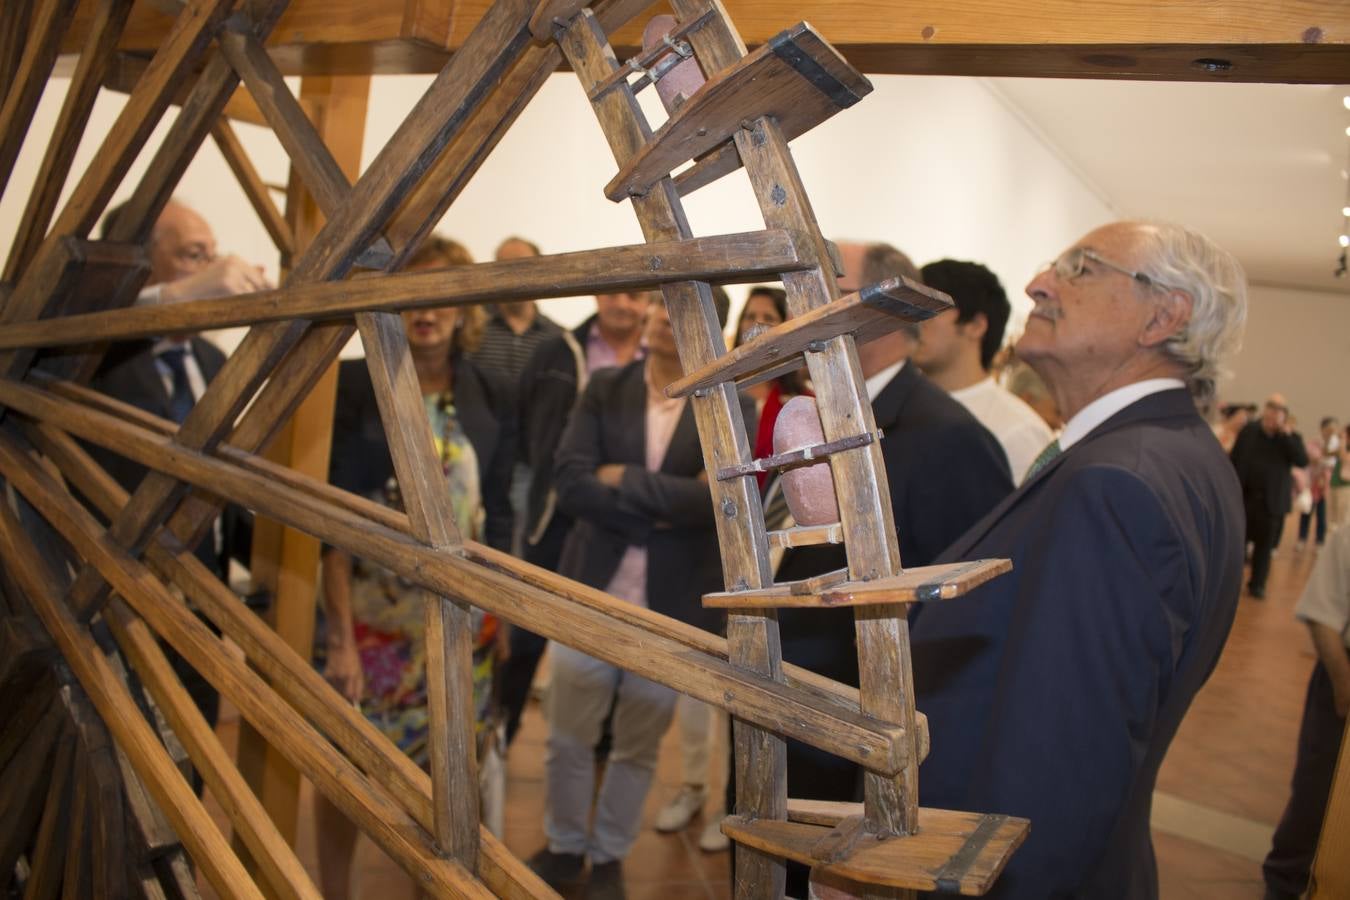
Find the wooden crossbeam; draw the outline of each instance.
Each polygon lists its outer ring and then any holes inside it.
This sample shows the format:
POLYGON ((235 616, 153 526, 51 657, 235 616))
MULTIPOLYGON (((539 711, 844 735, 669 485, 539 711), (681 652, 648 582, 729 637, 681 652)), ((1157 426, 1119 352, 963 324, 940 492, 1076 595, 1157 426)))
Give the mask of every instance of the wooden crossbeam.
MULTIPOLYGON (((423 887, 442 897, 488 897, 481 885, 457 863, 440 857, 426 834, 393 801, 368 783, 364 775, 339 753, 292 708, 275 700, 266 684, 242 661, 225 651, 220 640, 119 545, 78 502, 60 490, 44 472, 31 466, 10 440, 0 437, 0 470, 43 516, 114 584, 120 595, 174 648, 197 663, 200 672, 307 775, 326 796, 407 869, 419 873, 423 887)), ((99 657, 92 662, 107 665, 98 652, 81 646, 86 637, 50 592, 34 597, 32 584, 25 581, 25 588, 68 660, 75 651, 99 657)), ((137 764, 139 745, 128 745, 129 736, 146 723, 137 715, 100 704, 100 713, 137 764), (136 720, 132 725, 108 720, 115 715, 136 720)), ((203 824, 183 821, 183 810, 165 808, 199 865, 203 824)), ((13 562, 25 539, 11 528, 12 513, 0 511, 0 547, 8 564, 13 562)), ((233 887, 212 883, 225 896, 261 896, 240 866, 233 887)), ((213 849, 239 864, 210 821, 203 828, 221 842, 213 849)), ((156 793, 160 804, 183 801, 172 794, 156 793)), ((200 803, 179 777, 179 784, 199 810, 200 803)), ((164 786, 151 777, 152 788, 164 786)))
MULTIPOLYGON (((91 26, 89 43, 81 53, 22 216, 4 269, 3 280, 14 281, 25 268, 44 239, 72 164, 99 89, 132 5, 131 0, 99 0, 91 26)), ((0 134, 5 126, 0 122, 0 134)))
MULTIPOLYGON (((181 776, 98 647, 59 600, 50 586, 58 583, 55 574, 45 569, 42 559, 7 504, 0 504, 0 554, 24 589, 24 593, 119 744, 130 757, 213 887, 224 897, 263 898, 193 792, 181 776)), ((4 457, 7 478, 15 466, 27 467, 22 453, 12 454, 12 443, 0 438, 0 457, 4 457)), ((83 820, 77 805, 76 820, 83 820)))
MULTIPOLYGON (((905 765, 897 749, 908 744, 898 728, 854 713, 837 702, 819 699, 695 650, 666 635, 676 625, 665 617, 648 613, 656 627, 628 624, 631 620, 571 601, 563 587, 555 591, 538 588, 460 555, 440 553, 342 507, 209 456, 170 444, 165 438, 17 382, 0 379, 0 402, 175 478, 230 495, 237 502, 385 567, 438 594, 472 599, 478 606, 511 622, 526 624, 537 632, 724 709, 739 718, 821 748, 872 770, 895 773, 905 765), (626 653, 631 646, 642 646, 643 654, 626 653)), ((618 608, 626 604, 600 595, 602 608, 618 608)), ((535 569, 536 576, 558 582, 558 577, 535 569)), ((15 472, 16 485, 32 476, 15 472)))
POLYGON ((783 230, 663 241, 454 267, 444 270, 411 272, 332 283, 317 282, 270 291, 175 304, 167 307, 138 307, 45 320, 0 325, 0 352, 187 333, 262 322, 277 322, 300 318, 313 321, 350 317, 361 311, 389 311, 451 305, 569 296, 657 286, 672 281, 746 282, 803 266, 792 236, 783 230))
MULTIPOLYGON (((72 775, 74 767, 76 744, 74 735, 67 728, 58 739, 53 758, 52 778, 34 844, 29 856, 30 872, 24 894, 25 900, 54 900, 59 895, 63 873, 63 861, 67 854, 67 844, 73 817, 78 814, 73 809, 72 775)), ((18 823, 9 823, 8 827, 17 828, 18 823)))
POLYGON ((713 593, 703 596, 704 607, 735 608, 785 607, 820 608, 937 601, 958 597, 999 575, 1011 570, 1011 563, 1005 559, 990 559, 912 568, 893 576, 865 582, 852 582, 843 577, 822 586, 795 582, 780 583, 759 591, 713 593))

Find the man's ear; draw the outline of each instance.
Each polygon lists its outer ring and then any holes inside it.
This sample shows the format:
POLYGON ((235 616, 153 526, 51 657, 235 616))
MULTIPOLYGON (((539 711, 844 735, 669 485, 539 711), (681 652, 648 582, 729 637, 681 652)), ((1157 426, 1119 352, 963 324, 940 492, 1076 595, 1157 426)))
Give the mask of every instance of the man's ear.
POLYGON ((968 321, 959 323, 959 326, 965 336, 971 338, 977 343, 981 342, 988 329, 988 320, 986 315, 982 312, 975 312, 968 321))
POLYGON ((1191 321, 1194 298, 1188 293, 1180 290, 1171 290, 1160 294, 1154 302, 1151 313, 1140 335, 1139 342, 1142 347, 1156 347, 1184 331, 1191 321))

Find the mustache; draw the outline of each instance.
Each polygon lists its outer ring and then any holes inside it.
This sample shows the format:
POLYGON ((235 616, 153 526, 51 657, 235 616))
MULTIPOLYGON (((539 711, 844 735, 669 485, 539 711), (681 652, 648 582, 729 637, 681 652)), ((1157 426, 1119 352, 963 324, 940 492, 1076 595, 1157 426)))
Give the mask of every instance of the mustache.
POLYGON ((1051 306, 1047 304, 1036 304, 1029 315, 1040 317, 1052 321, 1057 321, 1063 318, 1063 311, 1057 306, 1051 306))

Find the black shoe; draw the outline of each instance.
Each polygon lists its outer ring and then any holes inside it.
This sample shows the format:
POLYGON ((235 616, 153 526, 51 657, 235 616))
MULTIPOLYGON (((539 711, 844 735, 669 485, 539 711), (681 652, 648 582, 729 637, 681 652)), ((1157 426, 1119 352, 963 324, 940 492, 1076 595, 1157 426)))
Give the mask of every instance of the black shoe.
POLYGON ((1264 586, 1258 586, 1254 584, 1248 584, 1248 590, 1250 594, 1254 599, 1261 600, 1265 598, 1265 590, 1264 586))
POLYGON ((621 861, 614 860, 606 863, 592 864, 590 875, 585 896, 589 900, 625 900, 621 861))
POLYGON ((584 866, 584 855, 578 854, 554 853, 547 846, 531 857, 526 865, 550 886, 556 890, 572 887, 581 883, 584 866))

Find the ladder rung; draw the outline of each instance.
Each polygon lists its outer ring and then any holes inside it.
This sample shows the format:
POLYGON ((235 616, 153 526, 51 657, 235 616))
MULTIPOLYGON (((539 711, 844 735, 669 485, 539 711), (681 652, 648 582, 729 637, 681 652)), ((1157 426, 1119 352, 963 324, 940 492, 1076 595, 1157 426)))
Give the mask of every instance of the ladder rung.
POLYGON ((730 139, 743 124, 765 116, 774 116, 784 134, 798 135, 854 104, 873 89, 871 84, 806 23, 800 23, 779 34, 707 82, 649 140, 605 188, 606 196, 617 202, 645 192, 680 165, 709 152, 730 139))
POLYGON ((1028 836, 1029 820, 1009 816, 920 808, 915 834, 885 838, 861 832, 861 804, 837 804, 855 809, 857 814, 826 824, 811 824, 792 820, 793 806, 801 801, 789 799, 789 821, 730 816, 722 820, 722 831, 736 842, 776 856, 783 856, 856 882, 917 890, 939 890, 966 895, 981 895, 986 893, 1013 853, 1028 836))
POLYGON ((770 549, 787 549, 808 546, 843 543, 842 525, 838 522, 820 526, 798 526, 782 530, 770 531, 768 537, 770 549))
POLYGON ((668 386, 665 394, 673 399, 728 381, 755 383, 769 370, 780 374, 798 367, 803 363, 798 354, 823 348, 827 341, 845 334, 853 334, 860 344, 889 332, 907 322, 923 321, 951 307, 951 299, 945 294, 899 276, 867 287, 793 318, 760 334, 668 386))
POLYGON ((835 453, 867 446, 880 438, 880 432, 848 436, 844 438, 754 460, 750 462, 720 469, 716 475, 717 480, 723 481, 770 471, 785 469, 814 464, 835 453))
POLYGON ((668 33, 665 41, 628 59, 609 76, 595 85, 588 94, 588 99, 593 102, 637 72, 643 72, 642 78, 629 86, 635 94, 659 79, 664 72, 653 72, 652 66, 668 53, 674 53, 682 58, 683 47, 678 51, 670 45, 677 44, 690 34, 700 29, 711 20, 714 14, 714 7, 709 6, 704 12, 668 33))
POLYGON ((845 569, 812 579, 773 585, 768 588, 745 591, 709 593, 703 596, 704 607, 736 609, 799 607, 830 607, 922 602, 953 599, 966 593, 996 576, 1011 570, 1011 562, 1006 559, 988 559, 906 569, 897 575, 863 582, 847 581, 845 569))

